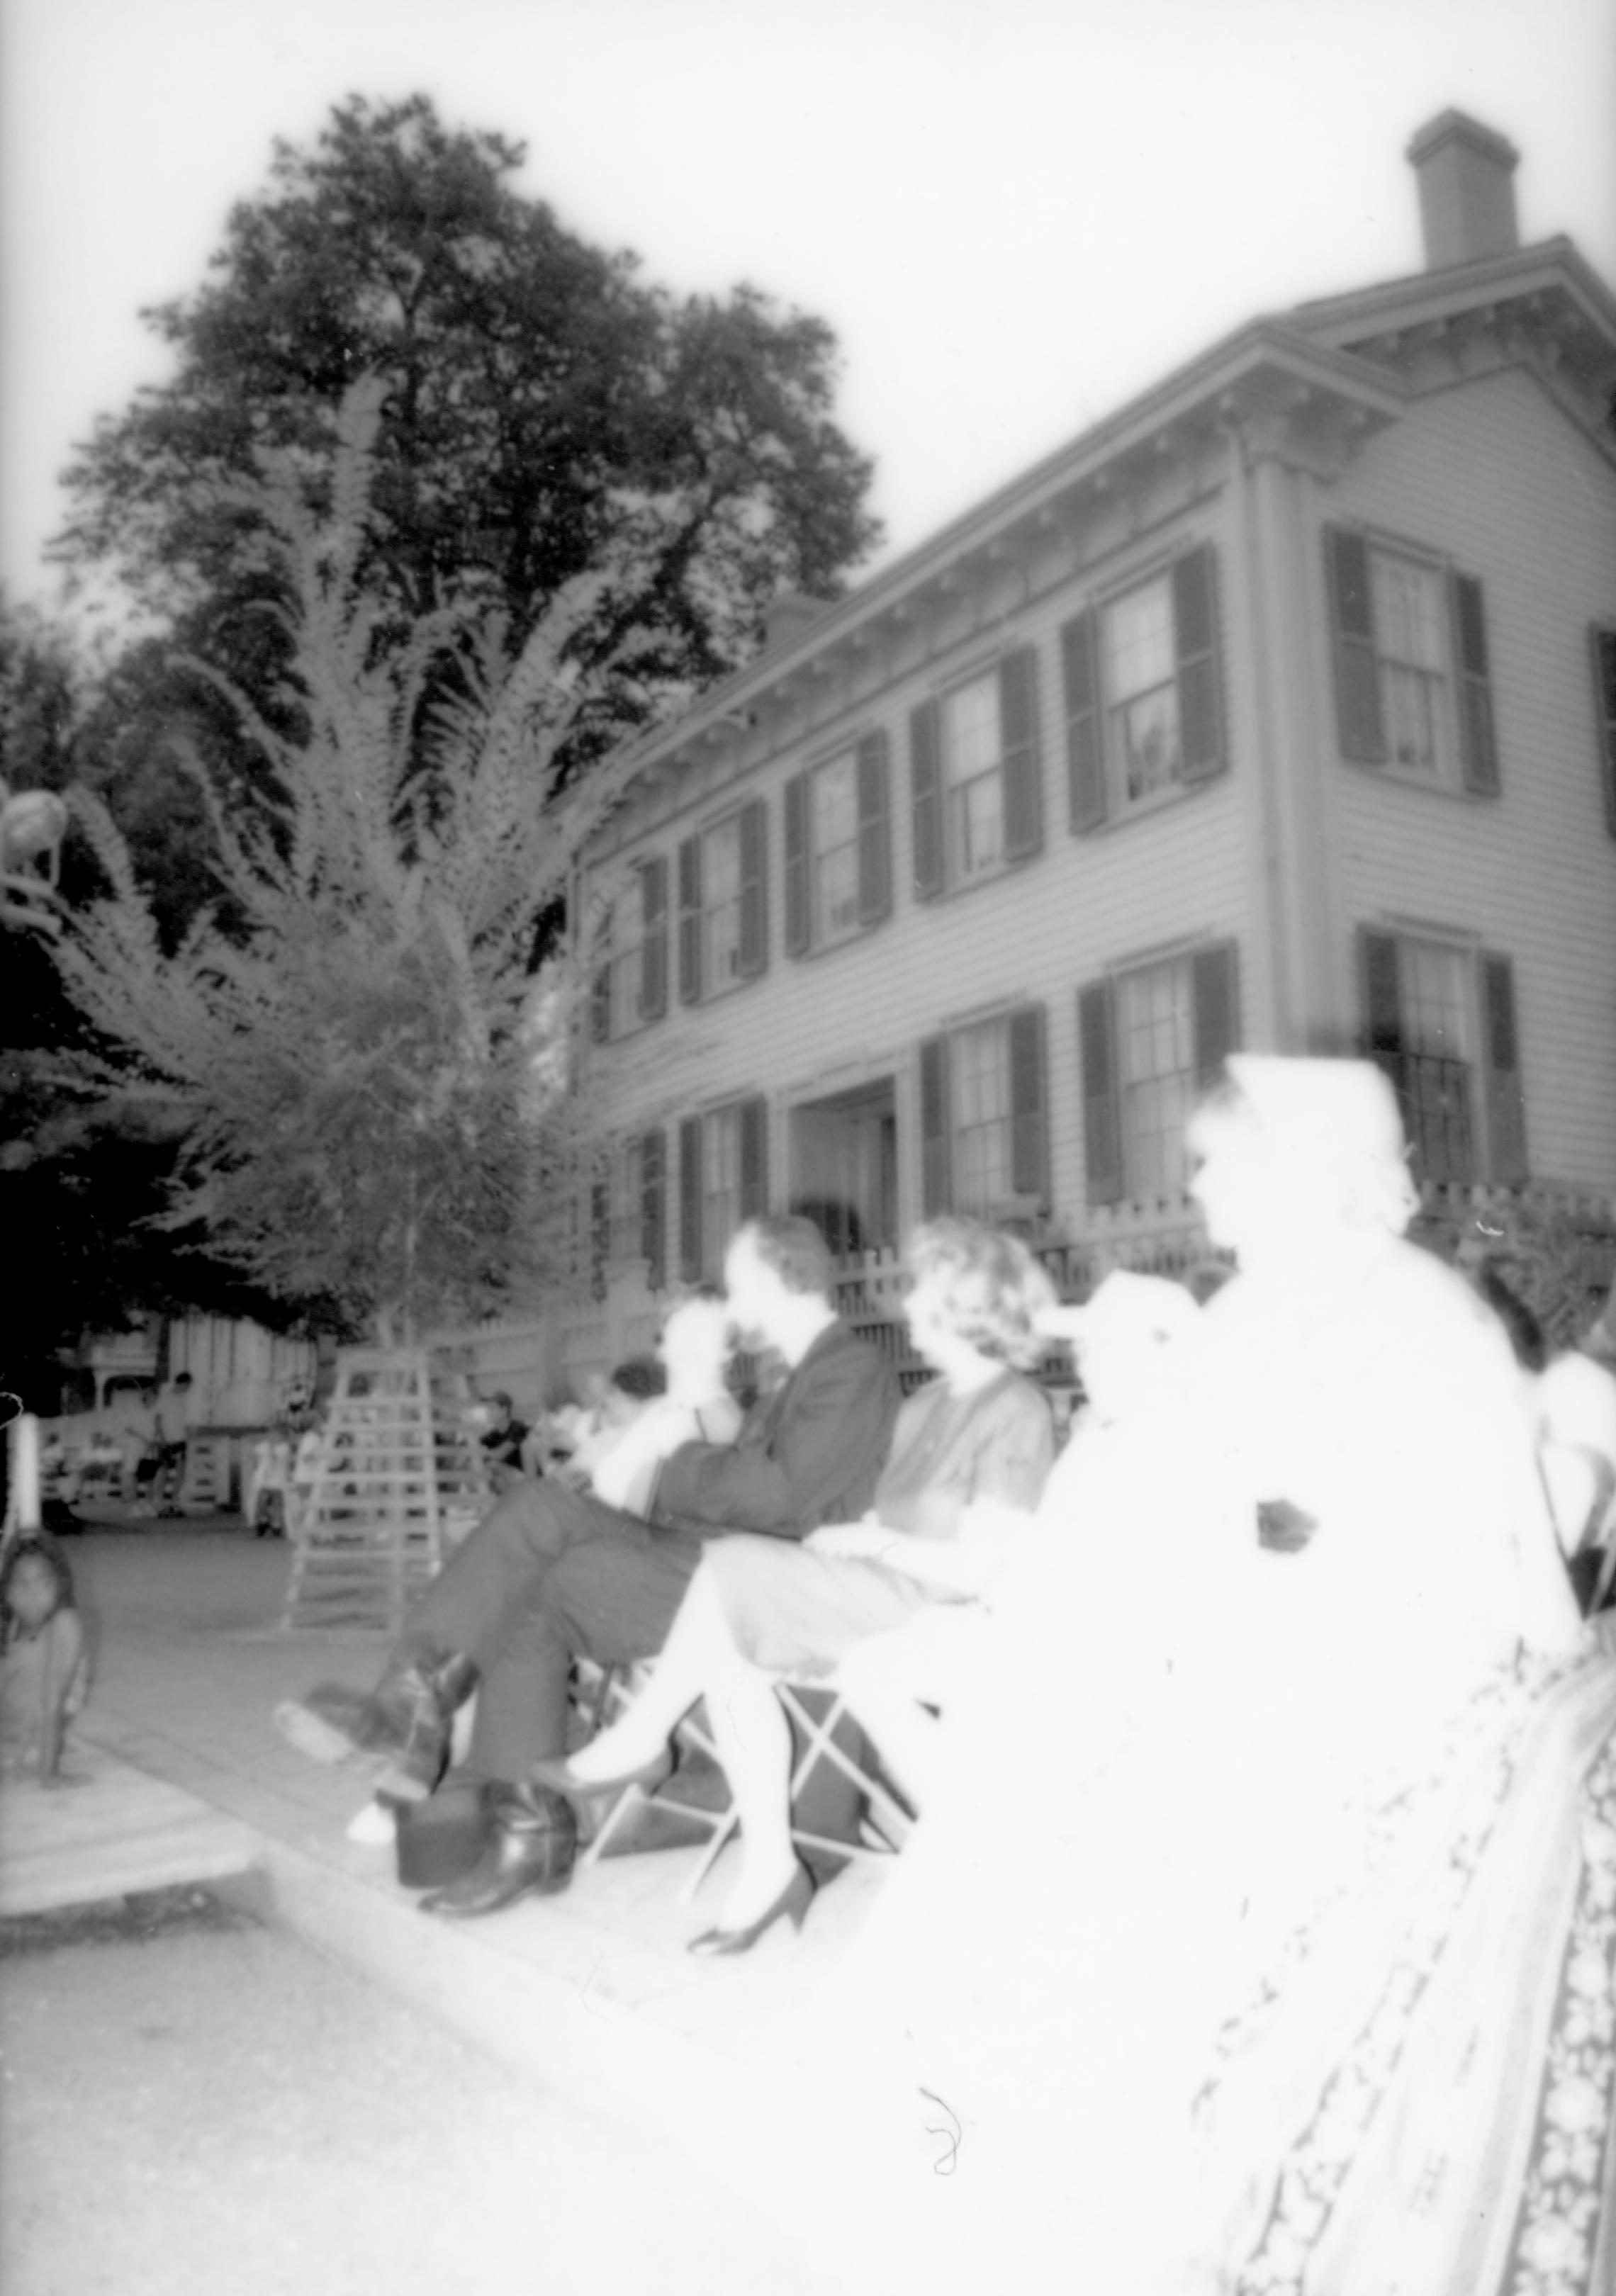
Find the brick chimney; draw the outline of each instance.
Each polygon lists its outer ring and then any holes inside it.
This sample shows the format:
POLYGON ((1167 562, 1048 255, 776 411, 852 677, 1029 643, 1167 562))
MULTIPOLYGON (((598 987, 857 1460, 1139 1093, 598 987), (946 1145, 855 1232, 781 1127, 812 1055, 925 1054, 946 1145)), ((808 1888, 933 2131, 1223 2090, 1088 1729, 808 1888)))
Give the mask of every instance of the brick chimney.
POLYGON ((1513 175, 1520 155, 1504 136, 1451 108, 1432 119, 1416 133, 1406 152, 1418 179, 1426 268, 1433 270, 1513 252, 1519 245, 1513 175))

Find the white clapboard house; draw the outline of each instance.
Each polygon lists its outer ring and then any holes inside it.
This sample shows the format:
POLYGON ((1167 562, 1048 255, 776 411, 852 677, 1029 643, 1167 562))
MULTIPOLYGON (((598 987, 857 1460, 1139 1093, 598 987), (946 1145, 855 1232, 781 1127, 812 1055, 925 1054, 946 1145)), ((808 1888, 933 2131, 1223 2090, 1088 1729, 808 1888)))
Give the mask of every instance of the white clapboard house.
POLYGON ((811 1210, 841 1250, 885 1254, 917 1217, 947 1208, 1006 1221, 1085 1264, 1172 1265, 1197 1249, 1185 1170, 1185 1116, 1229 1048, 1372 1053, 1397 1079, 1420 1173, 1434 1192, 1557 1191, 1610 1203, 1616 1169, 1616 299, 1566 238, 1519 244, 1509 144, 1452 111, 1414 138, 1424 268, 1248 323, 836 603, 783 600, 759 659, 640 744, 630 798, 587 857, 576 928, 595 975, 587 1059, 611 1111, 614 1156, 594 1204, 596 1268, 630 1292, 714 1273, 735 1225, 759 1209, 811 1210))

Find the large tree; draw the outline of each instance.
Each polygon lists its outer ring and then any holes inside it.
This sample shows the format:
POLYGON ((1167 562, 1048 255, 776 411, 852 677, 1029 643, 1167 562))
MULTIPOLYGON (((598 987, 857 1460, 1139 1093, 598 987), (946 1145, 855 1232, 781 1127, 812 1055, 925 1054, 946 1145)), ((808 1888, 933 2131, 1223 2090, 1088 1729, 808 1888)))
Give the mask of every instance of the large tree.
MULTIPOLYGON (((275 588, 256 512, 193 481, 246 475, 264 446, 296 452, 312 474, 330 471, 332 409, 361 371, 384 380, 374 507, 362 577, 371 594, 406 621, 468 600, 503 607, 518 644, 563 586, 631 541, 638 569, 633 608, 656 646, 614 696, 609 734, 745 659, 769 598, 783 587, 827 595, 877 537, 862 506, 870 469, 832 422, 835 343, 825 324, 741 286, 726 299, 675 299, 643 283, 633 258, 591 249, 513 184, 524 152, 498 135, 449 129, 422 95, 377 107, 357 96, 337 108, 310 150, 277 143, 268 191, 235 209, 201 290, 144 315, 175 353, 176 373, 100 424, 67 477, 75 508, 58 550, 70 563, 116 567, 144 602, 262 701, 284 667, 257 604, 275 588)), ((599 659, 613 652, 621 596, 605 602, 575 643, 599 659)))
POLYGON ((601 685, 633 681, 633 639, 610 662, 583 660, 577 638, 586 626, 634 625, 633 599, 644 570, 630 546, 564 585, 520 644, 502 620, 460 599, 407 626, 374 593, 374 489, 387 471, 380 381, 363 377, 345 393, 318 471, 291 448, 260 449, 258 477, 211 488, 216 508, 251 517, 284 596, 289 669, 271 714, 205 663, 191 666, 238 713, 267 769, 262 790, 219 775, 182 741, 179 760, 209 815, 223 898, 169 948, 108 808, 81 788, 73 801, 110 890, 78 905, 53 955, 103 1054, 80 1065, 87 1106, 169 1132, 182 1144, 167 1218, 195 1227, 271 1292, 390 1339, 483 1309, 566 1263, 569 1223, 545 1218, 575 1203, 589 1114, 562 1086, 569 996, 532 972, 535 913, 562 892, 581 838, 613 798, 612 769, 560 793, 561 759, 601 685), (457 675, 424 701, 446 658, 457 675))

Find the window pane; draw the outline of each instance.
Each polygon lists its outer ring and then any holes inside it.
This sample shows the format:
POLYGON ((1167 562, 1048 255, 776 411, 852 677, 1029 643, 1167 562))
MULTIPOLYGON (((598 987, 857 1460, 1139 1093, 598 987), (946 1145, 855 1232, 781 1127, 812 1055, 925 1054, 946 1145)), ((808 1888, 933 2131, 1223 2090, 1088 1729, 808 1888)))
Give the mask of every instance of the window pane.
POLYGON ((1140 1198, 1180 1194, 1186 1182, 1184 1136, 1194 1087, 1192 967, 1185 958, 1151 967, 1122 978, 1118 983, 1118 1046, 1122 1088, 1125 1166, 1129 1193, 1140 1198))
POLYGON ((637 1029, 642 1019, 644 914, 644 879, 637 870, 617 903, 614 914, 610 979, 610 1033, 614 1037, 637 1029))
POLYGON ((858 920, 857 781, 852 752, 814 773, 810 787, 810 838, 812 855, 813 918, 812 939, 818 945, 856 929, 858 920))
POLYGON ((1409 1050, 1459 1060, 1468 1058, 1465 984, 1468 967, 1464 953, 1456 948, 1407 939, 1401 945, 1406 1038, 1409 1050))
POLYGON ((1438 570, 1376 552, 1370 560, 1376 649, 1389 753, 1395 763, 1432 772, 1443 764, 1446 718, 1444 606, 1443 583, 1438 570))
POLYGON ((942 708, 944 775, 947 819, 947 836, 950 873, 956 882, 997 865, 1002 857, 1002 783, 997 677, 982 677, 945 697, 942 708))
POLYGON ((950 1043, 950 1068, 954 1140, 954 1198, 956 1210, 980 1216, 1011 1193, 1011 1147, 1009 1032, 1005 1022, 993 1022, 960 1032, 950 1043))
POLYGON ((1120 761, 1123 798, 1130 802, 1179 782, 1182 769, 1170 582, 1164 575, 1109 604, 1102 615, 1103 663, 1112 755, 1120 761))
POLYGON ((702 877, 704 951, 703 982, 708 994, 716 993, 738 980, 741 931, 741 835, 739 816, 734 816, 707 833, 702 843, 702 877))
POLYGON ((741 1111, 736 1107, 718 1111, 706 1119, 703 1126, 702 1235, 704 1275, 717 1276, 729 1242, 741 1224, 741 1111))

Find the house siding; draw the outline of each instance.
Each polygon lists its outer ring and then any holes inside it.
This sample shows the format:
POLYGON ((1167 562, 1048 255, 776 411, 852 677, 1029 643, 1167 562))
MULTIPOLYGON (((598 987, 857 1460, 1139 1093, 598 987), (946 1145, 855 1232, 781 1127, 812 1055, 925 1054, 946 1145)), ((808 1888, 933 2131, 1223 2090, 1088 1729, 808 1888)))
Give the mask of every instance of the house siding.
MULTIPOLYGON (((1011 544, 983 545, 896 604, 878 593, 862 627, 738 689, 754 700, 671 741, 602 840, 587 890, 654 853, 665 856, 744 802, 764 800, 768 952, 764 973, 588 1054, 619 1134, 669 1127, 669 1205, 677 1203, 678 1120, 759 1094, 767 1102, 768 1202, 788 1201, 792 1108, 891 1078, 897 1108, 899 1223, 917 1218, 922 1199, 919 1049, 923 1040, 1031 1003, 1044 1006, 1049 1193, 1056 1229, 1077 1240, 1119 1234, 1119 1208, 1087 1209, 1078 989, 1154 957, 1226 942, 1235 949, 1239 1043, 1288 1054, 1358 1049, 1361 931, 1451 934, 1511 964, 1531 1177, 1589 1189, 1616 1187, 1616 840, 1606 822, 1588 652, 1589 621, 1616 619, 1616 471, 1551 390, 1518 365, 1440 377, 1441 352, 1423 353, 1412 385, 1335 414, 1311 395, 1229 395, 1212 422, 1177 440, 1165 434, 1011 544), (1324 538, 1332 527, 1407 543, 1480 585, 1500 782, 1496 797, 1439 791, 1341 755, 1324 538), (1204 545, 1215 552, 1223 745, 1204 783, 1073 835, 1068 796, 1062 629, 1075 618, 1204 545), (910 773, 913 712, 949 687, 1027 646, 1034 652, 1042 841, 1032 857, 963 888, 918 897, 910 773), (891 906, 874 928, 803 955, 784 950, 784 784, 874 732, 887 737, 891 906)), ((1181 1205, 1120 1206, 1135 1234, 1185 1218, 1181 1205)))
MULTIPOLYGON (((891 742, 893 909, 877 928, 799 960, 775 949, 765 977, 593 1055, 623 1131, 762 1091, 781 1119, 796 1104, 890 1076, 897 1086, 901 1219, 913 1220, 921 1204, 917 1047, 924 1036, 1029 1001, 1046 1005, 1051 1196, 1079 1230, 1085 1192, 1076 997, 1081 981, 1174 946, 1247 936, 1250 921, 1250 753, 1246 686, 1230 633, 1243 627, 1220 492, 1211 492, 1191 516, 1103 552, 1054 581, 1009 625, 963 631, 879 693, 709 800, 714 816, 743 796, 766 799, 775 914, 783 914, 783 784, 794 772, 874 725, 886 727, 891 742), (1213 542, 1223 574, 1225 700, 1229 768, 1213 782, 1081 837, 1068 829, 1059 629, 1086 602, 1159 566, 1190 540, 1213 542), (907 801, 909 711, 943 684, 1013 645, 1034 648, 1045 839, 1036 857, 934 900, 915 898, 913 824, 907 801)), ((789 1126, 770 1125, 770 1202, 783 1204, 789 1184, 789 1126)), ((683 819, 619 857, 629 863, 689 831, 683 819)), ((1242 980, 1262 982, 1260 956, 1251 967, 1242 948, 1242 980)))
MULTIPOLYGON (((1513 958, 1532 1177, 1604 1188, 1616 1183, 1616 845, 1604 815, 1587 633, 1590 621, 1616 610, 1616 473, 1530 375, 1519 368, 1480 378, 1422 399, 1318 497, 1320 538, 1312 554, 1318 628, 1325 623, 1322 525, 1352 521, 1442 553, 1482 582, 1502 791, 1497 799, 1472 800, 1419 788, 1339 759, 1333 710, 1320 712, 1336 776, 1340 825, 1341 964, 1351 967, 1350 929, 1359 923, 1444 927, 1513 958)), ((1330 666, 1321 647, 1315 675, 1327 682, 1330 666)))

